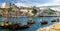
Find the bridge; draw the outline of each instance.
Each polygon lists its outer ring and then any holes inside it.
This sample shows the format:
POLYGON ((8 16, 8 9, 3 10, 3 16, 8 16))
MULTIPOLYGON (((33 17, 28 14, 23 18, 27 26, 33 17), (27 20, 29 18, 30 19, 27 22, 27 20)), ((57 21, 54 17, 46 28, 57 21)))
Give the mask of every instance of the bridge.
POLYGON ((37 8, 53 8, 60 7, 60 5, 54 5, 52 6, 41 6, 37 8))

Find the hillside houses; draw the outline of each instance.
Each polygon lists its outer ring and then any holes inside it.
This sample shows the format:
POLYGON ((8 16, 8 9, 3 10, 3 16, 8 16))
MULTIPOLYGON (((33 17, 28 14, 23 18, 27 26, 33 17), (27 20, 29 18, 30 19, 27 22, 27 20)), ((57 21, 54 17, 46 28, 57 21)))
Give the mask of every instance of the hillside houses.
POLYGON ((20 8, 20 11, 24 13, 29 13, 27 14, 34 15, 30 12, 32 12, 32 8, 31 8, 24 7, 20 8))
POLYGON ((0 14, 4 16, 12 17, 21 16, 38 16, 42 15, 40 16, 47 15, 45 16, 50 15, 48 16, 55 15, 60 15, 60 12, 53 10, 49 8, 45 8, 43 9, 38 7, 32 6, 34 7, 26 7, 20 6, 18 7, 14 4, 9 3, 5 2, 4 2, 1 7, 0 10, 0 14), (6 6, 7 3, 7 8, 6 6), (3 5, 4 5, 4 6, 3 7, 3 5))

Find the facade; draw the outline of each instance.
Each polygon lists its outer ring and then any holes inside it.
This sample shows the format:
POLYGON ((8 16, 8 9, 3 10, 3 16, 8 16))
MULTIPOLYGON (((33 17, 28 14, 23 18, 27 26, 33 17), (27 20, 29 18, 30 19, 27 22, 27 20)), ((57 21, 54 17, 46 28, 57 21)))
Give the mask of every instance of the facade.
POLYGON ((2 8, 10 8, 10 3, 6 2, 2 3, 1 9, 2 8))
POLYGON ((26 7, 22 7, 21 9, 20 7, 20 12, 26 13, 30 16, 32 16, 33 15, 32 10, 32 8, 26 7))

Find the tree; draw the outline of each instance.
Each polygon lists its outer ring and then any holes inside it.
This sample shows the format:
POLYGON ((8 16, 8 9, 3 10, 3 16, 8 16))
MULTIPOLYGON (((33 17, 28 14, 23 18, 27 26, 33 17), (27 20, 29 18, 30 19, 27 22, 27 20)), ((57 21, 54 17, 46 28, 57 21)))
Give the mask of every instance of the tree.
POLYGON ((32 9, 32 13, 35 14, 37 13, 37 9, 36 11, 35 7, 36 9, 35 5, 32 9))
POLYGON ((53 14, 54 11, 55 13, 55 11, 49 8, 47 9, 45 9, 43 13, 49 14, 53 14))

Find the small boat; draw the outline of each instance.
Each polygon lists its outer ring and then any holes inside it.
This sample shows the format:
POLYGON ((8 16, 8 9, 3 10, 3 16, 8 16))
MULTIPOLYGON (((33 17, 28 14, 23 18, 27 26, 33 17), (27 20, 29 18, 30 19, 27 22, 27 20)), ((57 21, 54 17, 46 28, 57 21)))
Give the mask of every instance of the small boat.
POLYGON ((49 22, 44 20, 39 23, 43 24, 47 24, 49 22))
POLYGON ((27 24, 34 24, 36 22, 32 20, 29 20, 28 19, 27 24))
POLYGON ((59 22, 59 19, 54 19, 50 22, 59 22))

